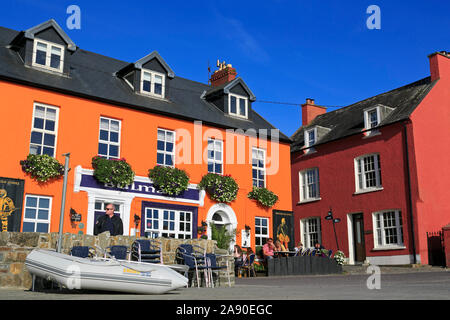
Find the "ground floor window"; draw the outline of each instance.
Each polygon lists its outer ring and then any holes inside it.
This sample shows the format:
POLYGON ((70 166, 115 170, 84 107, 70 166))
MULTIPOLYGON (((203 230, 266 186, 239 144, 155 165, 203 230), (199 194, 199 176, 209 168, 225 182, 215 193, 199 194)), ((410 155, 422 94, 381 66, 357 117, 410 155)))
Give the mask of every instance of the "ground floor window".
POLYGON ((260 246, 264 245, 269 237, 269 235, 268 218, 256 217, 255 218, 255 244, 256 246, 260 246))
POLYGON ((51 211, 52 198, 51 197, 35 195, 26 195, 24 212, 23 227, 22 232, 37 232, 48 233, 49 231, 51 211))
POLYGON ((153 238, 162 237, 185 239, 192 239, 192 221, 193 216, 192 212, 188 211, 154 208, 147 207, 145 210, 145 226, 144 231, 146 235, 153 238))
POLYGON ((386 210, 388 211, 377 212, 373 214, 374 224, 376 231, 374 234, 375 239, 375 247, 403 246, 404 243, 403 238, 402 221, 401 210, 386 210))
POLYGON ((321 243, 321 233, 320 218, 316 217, 318 218, 309 218, 301 220, 302 240, 303 243, 305 247, 309 248, 313 248, 315 243, 317 242, 321 243))

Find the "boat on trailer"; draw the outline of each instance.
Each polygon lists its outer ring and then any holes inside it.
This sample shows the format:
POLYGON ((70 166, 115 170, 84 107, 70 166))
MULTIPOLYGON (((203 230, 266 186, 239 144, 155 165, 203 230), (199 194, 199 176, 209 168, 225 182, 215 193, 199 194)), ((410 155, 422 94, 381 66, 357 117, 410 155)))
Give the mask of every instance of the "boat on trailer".
POLYGON ((25 263, 28 270, 32 275, 53 281, 69 289, 101 290, 145 294, 161 294, 184 287, 188 287, 188 278, 181 274, 183 266, 172 266, 160 264, 155 264, 124 260, 119 260, 100 257, 88 258, 82 258, 57 252, 53 250, 41 249, 34 249, 27 257, 25 263))

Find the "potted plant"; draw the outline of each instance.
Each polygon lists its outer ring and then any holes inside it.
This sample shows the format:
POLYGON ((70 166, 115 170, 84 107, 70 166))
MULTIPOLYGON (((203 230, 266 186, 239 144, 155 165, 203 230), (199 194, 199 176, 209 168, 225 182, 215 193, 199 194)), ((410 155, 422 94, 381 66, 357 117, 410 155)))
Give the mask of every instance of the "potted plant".
POLYGON ((57 179, 64 175, 64 166, 60 163, 54 158, 50 156, 45 154, 41 155, 29 154, 25 160, 21 160, 20 162, 23 171, 30 174, 32 178, 40 182, 46 182, 52 179, 57 179))
POLYGON ((278 199, 277 195, 271 191, 263 187, 253 187, 252 191, 248 193, 247 197, 251 199, 256 200, 262 205, 265 207, 271 207, 275 204, 278 199))
POLYGON ((189 177, 185 171, 177 168, 165 166, 156 165, 153 169, 149 169, 148 176, 153 182, 156 187, 164 193, 171 196, 180 194, 188 189, 189 181, 189 177))
POLYGON ((210 225, 211 231, 211 238, 212 240, 216 240, 217 244, 216 244, 218 248, 228 250, 230 250, 230 245, 232 241, 233 241, 236 233, 235 229, 230 232, 223 226, 218 227, 213 223, 211 221, 210 225))
POLYGON ((235 180, 229 175, 222 175, 211 173, 207 173, 209 174, 204 175, 198 186, 199 189, 205 190, 212 199, 218 202, 228 203, 236 199, 239 188, 235 180))
POLYGON ((130 165, 126 162, 125 158, 117 159, 107 159, 103 157, 99 156, 94 156, 92 159, 92 166, 94 170, 94 174, 93 175, 99 182, 112 185, 117 187, 122 188, 133 183, 135 174, 130 165))
POLYGON ((338 250, 334 255, 334 259, 335 259, 338 265, 343 265, 345 261, 345 255, 342 251, 338 250))

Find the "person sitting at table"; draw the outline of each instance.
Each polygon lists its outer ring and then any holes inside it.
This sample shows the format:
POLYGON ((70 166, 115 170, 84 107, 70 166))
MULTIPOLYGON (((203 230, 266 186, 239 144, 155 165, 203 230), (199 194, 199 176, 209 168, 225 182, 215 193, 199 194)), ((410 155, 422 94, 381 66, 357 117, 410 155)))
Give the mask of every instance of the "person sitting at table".
POLYGON ((275 250, 274 250, 277 257, 283 257, 288 255, 287 251, 283 244, 278 240, 275 243, 275 250), (287 253, 282 253, 285 252, 287 253))
POLYGON ((234 253, 235 271, 235 276, 239 276, 238 275, 239 270, 243 263, 243 254, 242 250, 239 245, 235 245, 234 248, 234 253))
POLYGON ((297 256, 301 256, 304 250, 304 248, 302 242, 300 241, 296 247, 294 249, 296 253, 294 254, 297 256))
POLYGON ((322 250, 326 249, 318 242, 316 242, 314 246, 314 251, 316 256, 319 255, 317 256, 322 256, 322 250))
POLYGON ((275 247, 273 243, 273 239, 272 238, 268 238, 266 243, 263 246, 263 255, 266 262, 269 259, 273 259, 274 257, 274 253, 275 247))

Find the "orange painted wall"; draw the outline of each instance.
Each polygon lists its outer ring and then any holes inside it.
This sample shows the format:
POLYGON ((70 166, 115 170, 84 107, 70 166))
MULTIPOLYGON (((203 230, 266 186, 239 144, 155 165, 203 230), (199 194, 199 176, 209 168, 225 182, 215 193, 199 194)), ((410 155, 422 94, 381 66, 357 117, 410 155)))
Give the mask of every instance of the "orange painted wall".
MULTIPOLYGON (((91 169, 91 158, 97 154, 100 116, 121 120, 120 157, 124 157, 138 176, 147 176, 148 170, 156 164, 156 149, 157 128, 176 130, 183 129, 191 134, 192 162, 194 158, 194 123, 117 106, 8 82, 0 81, 0 95, 2 99, 2 118, 3 154, 0 161, 0 176, 21 179, 25 179, 25 194, 32 194, 52 196, 51 224, 50 232, 58 232, 63 179, 43 184, 39 184, 22 171, 19 162, 28 156, 32 123, 33 103, 38 102, 58 107, 59 113, 57 136, 56 159, 64 163, 63 153, 70 152, 70 165, 64 221, 64 231, 74 233, 79 232, 78 223, 70 223, 69 210, 73 208, 82 215, 82 221, 86 226, 87 206, 87 193, 83 192, 74 193, 74 170, 77 165, 91 169)), ((272 235, 272 209, 291 211, 292 207, 291 195, 290 150, 289 144, 279 142, 279 170, 266 178, 267 188, 279 195, 279 200, 273 208, 263 209, 256 205, 255 201, 248 199, 247 194, 252 188, 251 164, 248 160, 248 144, 262 143, 263 139, 244 138, 247 145, 246 164, 225 164, 224 173, 234 177, 240 188, 237 199, 230 205, 236 213, 238 221, 237 234, 237 243, 240 244, 240 231, 246 224, 252 227, 252 246, 254 246, 254 216, 269 217, 270 235, 272 235)), ((199 183, 203 175, 207 173, 207 163, 193 164, 176 164, 178 168, 185 169, 190 176, 190 183, 199 183)), ((209 208, 216 203, 206 196, 204 206, 199 208, 198 223, 205 219, 209 208)), ((133 201, 130 214, 140 213, 142 199, 136 197, 133 201)), ((266 161, 273 154, 270 142, 267 146, 266 161)), ((226 138, 225 129, 217 129, 215 136, 221 135, 226 138)), ((227 154, 227 141, 224 141, 224 162, 227 154)), ((202 132, 215 128, 203 125, 202 132)), ((207 147, 207 142, 203 140, 202 149, 207 147)), ((177 132, 177 139, 182 135, 177 132)), ((237 146, 233 148, 235 155, 237 146)))

